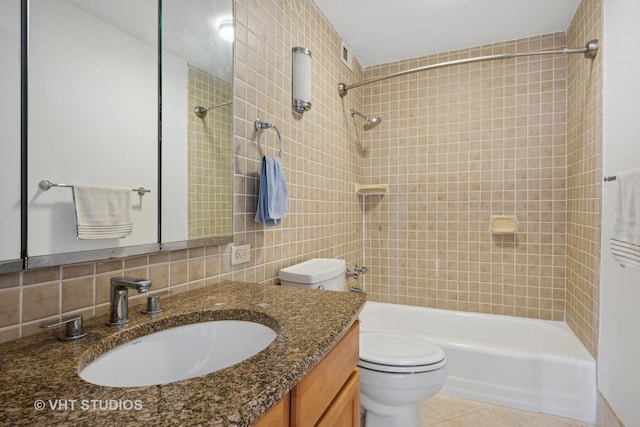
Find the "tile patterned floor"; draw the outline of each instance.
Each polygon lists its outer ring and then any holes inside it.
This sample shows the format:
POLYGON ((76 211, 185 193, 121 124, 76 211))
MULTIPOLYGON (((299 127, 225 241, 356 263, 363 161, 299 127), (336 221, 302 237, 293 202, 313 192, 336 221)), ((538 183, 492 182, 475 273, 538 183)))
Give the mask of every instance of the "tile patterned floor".
POLYGON ((571 419, 536 413, 532 413, 460 398, 439 394, 421 403, 420 409, 421 413, 422 427, 432 426, 437 427, 593 427, 593 424, 583 422, 571 419))

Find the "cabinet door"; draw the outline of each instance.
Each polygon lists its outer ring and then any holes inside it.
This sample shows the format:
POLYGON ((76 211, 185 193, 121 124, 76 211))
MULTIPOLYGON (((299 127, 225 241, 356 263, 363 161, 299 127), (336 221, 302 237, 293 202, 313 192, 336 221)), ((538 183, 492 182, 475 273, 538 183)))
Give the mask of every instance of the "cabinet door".
POLYGON ((0 274, 20 270, 22 266, 21 257, 21 190, 20 186, 21 168, 21 38, 20 28, 21 12, 20 0, 1 0, 0 5, 0 95, 0 153, 0 237, 0 274))
POLYGON ((290 403, 290 395, 286 394, 279 402, 254 424, 254 427, 289 427, 290 403))
POLYGON ((28 154, 27 183, 28 257, 41 257, 28 263, 28 268, 67 262, 62 254, 103 250, 102 259, 128 252, 112 249, 149 245, 151 250, 157 250, 158 234, 158 64, 157 32, 158 0, 142 0, 134 2, 75 2, 60 0, 30 0, 29 5, 28 97, 28 154), (124 238, 78 239, 76 231, 76 218, 71 188, 57 187, 44 191, 38 184, 44 179, 61 184, 150 189, 142 196, 130 191, 132 234, 124 238), (113 18, 126 16, 134 26, 124 31, 122 22, 113 22, 113 18))
POLYGON ((356 427, 360 425, 360 375, 358 370, 355 370, 350 377, 325 413, 317 424, 318 427, 356 427))
POLYGON ((316 425, 355 370, 359 359, 359 324, 357 320, 347 333, 307 376, 301 380, 291 392, 291 426, 296 427, 306 427, 316 425))

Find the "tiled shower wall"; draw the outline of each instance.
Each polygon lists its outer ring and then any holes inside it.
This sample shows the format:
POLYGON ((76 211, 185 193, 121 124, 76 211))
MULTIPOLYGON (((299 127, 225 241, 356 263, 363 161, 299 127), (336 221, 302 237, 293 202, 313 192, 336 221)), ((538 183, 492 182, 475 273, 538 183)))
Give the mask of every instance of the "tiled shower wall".
POLYGON ((233 133, 233 108, 231 104, 219 106, 208 111, 205 118, 199 118, 193 112, 196 105, 206 108, 233 101, 233 87, 231 83, 207 73, 189 64, 188 81, 189 101, 187 111, 189 131, 188 146, 189 177, 188 182, 188 230, 190 239, 228 235, 232 234, 232 180, 233 154, 229 146, 233 133))
MULTIPOLYGON (((368 196, 366 202, 366 265, 371 268, 365 278, 370 299, 423 306, 559 320, 565 316, 566 191, 566 56, 534 56, 450 67, 410 75, 369 86, 363 93, 363 104, 367 114, 380 115, 384 123, 366 135, 363 170, 365 183, 389 183, 389 193, 383 196, 368 196), (516 216, 518 231, 514 234, 491 234, 489 228, 491 214, 516 216)), ((372 78, 415 67, 469 57, 544 49, 563 49, 566 44, 564 32, 490 45, 373 67, 365 70, 365 78, 372 78)))
MULTIPOLYGON (((337 94, 337 83, 361 81, 363 71, 356 63, 352 72, 340 62, 340 38, 311 0, 239 0, 235 2, 236 24, 234 111, 235 116, 234 197, 234 238, 236 244, 251 243, 251 262, 231 268, 229 264, 229 246, 215 246, 91 263, 50 268, 0 276, 0 342, 37 332, 39 323, 71 313, 82 313, 86 316, 105 313, 108 306, 108 282, 110 277, 124 274, 150 277, 153 281, 153 289, 170 289, 174 292, 217 283, 227 278, 269 284, 275 283, 279 269, 312 257, 333 257, 345 259, 349 265, 360 263, 362 239, 360 205, 353 188, 361 177, 361 162, 356 128, 348 110, 361 107, 359 93, 355 90, 351 98, 343 101, 337 94), (283 164, 289 188, 288 215, 280 227, 267 228, 254 222, 260 161, 255 142, 254 121, 259 118, 277 126, 283 135, 283 164), (312 88, 312 110, 301 116, 291 110, 291 48, 301 45, 311 50, 313 59, 312 88)), ((274 156, 277 143, 274 132, 267 131, 261 140, 267 155, 274 156)))
MULTIPOLYGON (((567 287, 566 321, 590 352, 597 357, 599 314, 599 299, 601 230, 600 232, 603 176, 602 167, 602 104, 602 59, 606 52, 604 45, 592 63, 577 55, 570 58, 568 71, 567 182, 567 287)), ((598 38, 603 43, 603 0, 583 0, 567 32, 569 45, 582 46, 589 40, 598 38)))

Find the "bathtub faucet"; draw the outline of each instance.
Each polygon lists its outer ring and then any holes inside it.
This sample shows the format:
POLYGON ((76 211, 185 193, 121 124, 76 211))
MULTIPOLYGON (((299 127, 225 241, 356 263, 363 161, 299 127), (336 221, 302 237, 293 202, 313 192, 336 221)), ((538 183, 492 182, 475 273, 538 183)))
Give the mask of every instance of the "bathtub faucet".
POLYGON ((347 268, 346 275, 347 278, 352 277, 356 279, 358 279, 360 275, 361 274, 365 274, 368 270, 368 268, 364 266, 360 267, 356 264, 353 270, 348 270, 347 268))
POLYGON ((360 274, 364 274, 367 273, 368 269, 366 266, 359 267, 357 266, 359 265, 355 264, 354 271, 360 274))

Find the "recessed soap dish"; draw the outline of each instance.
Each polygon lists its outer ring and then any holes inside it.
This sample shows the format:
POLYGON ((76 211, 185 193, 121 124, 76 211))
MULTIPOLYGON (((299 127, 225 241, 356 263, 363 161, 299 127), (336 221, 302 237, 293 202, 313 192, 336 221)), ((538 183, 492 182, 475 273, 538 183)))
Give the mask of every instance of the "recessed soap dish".
POLYGON ((495 215, 491 215, 490 220, 490 232, 496 234, 512 234, 516 232, 517 221, 515 216, 495 215))
POLYGON ((376 184, 362 185, 356 184, 356 193, 365 195, 386 194, 388 190, 387 184, 376 184))

